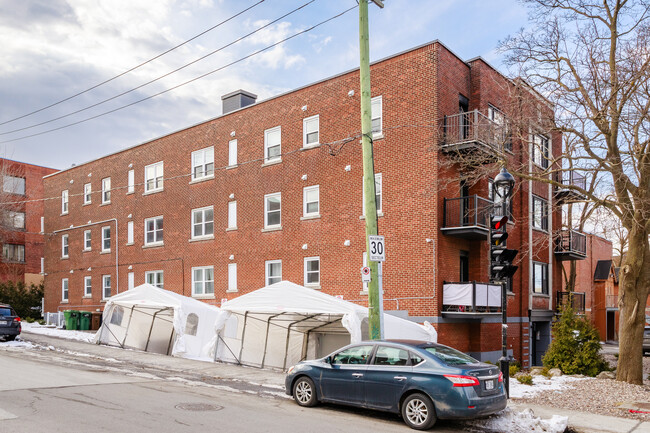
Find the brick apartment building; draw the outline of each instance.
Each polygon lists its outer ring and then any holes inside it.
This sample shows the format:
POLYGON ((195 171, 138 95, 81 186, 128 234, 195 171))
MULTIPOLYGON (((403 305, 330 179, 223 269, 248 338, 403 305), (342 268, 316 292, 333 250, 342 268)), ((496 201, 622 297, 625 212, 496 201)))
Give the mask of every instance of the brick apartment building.
POLYGON ((0 243, 2 243, 2 259, 0 265, 0 281, 23 282, 28 285, 41 283, 43 279, 42 272, 42 262, 44 255, 44 240, 42 224, 43 210, 43 176, 56 172, 58 170, 0 158, 0 168, 2 175, 2 186, 0 202, 2 207, 2 223, 0 227, 0 243))
MULTIPOLYGON (((367 306, 367 291, 359 278, 365 252, 365 226, 362 199, 362 157, 359 141, 360 113, 359 70, 352 70, 258 103, 254 94, 238 91, 223 97, 224 114, 205 122, 46 177, 45 196, 62 198, 45 203, 46 257, 46 311, 102 308, 106 298, 146 281, 214 305, 283 279, 367 306)), ((439 330, 439 340, 484 360, 497 360, 501 349, 500 301, 487 285, 488 257, 486 209, 490 204, 487 178, 468 184, 453 162, 454 155, 499 146, 486 131, 502 128, 506 117, 498 108, 506 104, 511 83, 480 58, 464 62, 437 40, 371 64, 373 137, 380 234, 386 236, 387 256, 383 272, 384 310, 417 321, 429 320, 439 330), (472 299, 462 305, 449 300, 462 290, 472 299)), ((560 215, 554 205, 558 191, 543 182, 521 181, 513 198, 509 248, 519 248, 519 269, 512 279, 508 296, 509 350, 524 366, 539 362, 549 340, 555 293, 561 285, 559 259, 572 259, 571 248, 553 238, 560 227, 560 215)), ((511 140, 508 150, 509 159, 544 168, 548 157, 561 151, 561 137, 542 134, 531 128, 530 140, 511 140)), ((537 106, 551 110, 539 97, 537 106)))

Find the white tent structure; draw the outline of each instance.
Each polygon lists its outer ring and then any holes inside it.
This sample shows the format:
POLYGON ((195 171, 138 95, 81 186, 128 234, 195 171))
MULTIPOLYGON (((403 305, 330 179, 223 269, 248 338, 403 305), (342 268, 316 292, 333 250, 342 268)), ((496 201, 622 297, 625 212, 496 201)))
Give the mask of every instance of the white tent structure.
POLYGON ((147 284, 143 284, 127 291, 111 297, 104 308, 102 325, 95 336, 95 343, 196 359, 212 359, 214 340, 214 324, 219 315, 219 308, 215 307, 194 299, 147 284))
MULTIPOLYGON (((349 343, 367 339, 367 325, 368 309, 355 304, 287 281, 282 281, 231 300, 222 305, 216 325, 217 335, 215 360, 265 368, 266 367, 284 369, 303 359, 313 359, 323 356, 349 343)), ((437 331, 426 321, 424 326, 395 316, 384 314, 384 338, 389 339, 407 339, 437 342, 437 331)))

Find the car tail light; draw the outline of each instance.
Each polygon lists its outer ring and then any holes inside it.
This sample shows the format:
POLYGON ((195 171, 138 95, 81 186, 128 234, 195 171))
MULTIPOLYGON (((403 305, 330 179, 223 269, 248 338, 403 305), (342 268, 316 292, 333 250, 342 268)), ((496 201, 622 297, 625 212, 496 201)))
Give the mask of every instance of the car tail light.
POLYGON ((467 387, 476 386, 480 385, 479 380, 475 377, 463 375, 445 375, 443 376, 453 383, 453 387, 467 387))
POLYGON ((502 372, 499 372, 498 382, 503 382, 503 376, 502 372))
POLYGON ((15 317, 13 320, 16 322, 21 322, 21 321, 20 317, 15 317))

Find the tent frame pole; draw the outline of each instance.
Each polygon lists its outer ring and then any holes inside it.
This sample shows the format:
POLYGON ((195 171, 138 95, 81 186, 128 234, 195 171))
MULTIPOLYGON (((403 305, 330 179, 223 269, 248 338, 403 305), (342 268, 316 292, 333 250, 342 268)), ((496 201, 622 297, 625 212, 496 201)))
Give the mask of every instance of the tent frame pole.
POLYGON ((131 314, 130 314, 128 323, 126 328, 125 335, 123 341, 120 345, 121 348, 123 349, 125 346, 125 342, 128 336, 128 330, 130 327, 130 325, 135 307, 135 305, 134 304, 131 308, 131 314))
POLYGON ((261 364, 261 368, 264 368, 265 361, 268 343, 269 333, 270 323, 272 319, 283 314, 284 313, 280 313, 273 315, 269 316, 269 317, 266 322, 266 332, 264 348, 262 360, 261 364))
POLYGON ((241 360, 244 346, 245 336, 247 326, 248 312, 247 310, 244 315, 244 323, 242 333, 241 345, 239 353, 239 357, 235 359, 241 360))
MULTIPOLYGON (((218 339, 221 340, 228 350, 232 355, 237 362, 237 365, 242 365, 240 361, 230 348, 223 338, 222 339, 221 335, 217 334, 218 339)), ((217 356, 215 351, 215 363, 216 361, 216 356, 217 356)))
POLYGON ((287 326, 287 334, 285 346, 285 354, 283 364, 283 370, 286 370, 286 364, 288 356, 288 349, 290 337, 291 327, 294 325, 304 321, 309 320, 313 318, 322 315, 320 314, 315 314, 303 318, 303 319, 293 322, 287 326))
MULTIPOLYGON (((144 351, 147 352, 150 341, 150 339, 157 315, 162 312, 165 311, 169 310, 169 308, 164 308, 153 313, 152 320, 147 340, 144 351)), ((172 327, 172 336, 173 334, 173 325, 172 327)), ((167 351, 168 352, 169 350, 169 345, 167 351)))

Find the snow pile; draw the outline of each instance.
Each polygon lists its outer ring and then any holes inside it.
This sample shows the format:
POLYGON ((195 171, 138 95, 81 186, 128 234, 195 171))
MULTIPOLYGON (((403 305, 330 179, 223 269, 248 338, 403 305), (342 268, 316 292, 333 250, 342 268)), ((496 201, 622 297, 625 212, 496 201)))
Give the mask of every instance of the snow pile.
POLYGON ((36 323, 32 323, 22 322, 22 330, 29 333, 39 334, 61 338, 87 342, 91 342, 95 334, 94 332, 78 331, 60 329, 42 326, 36 323))
POLYGON ((561 433, 565 431, 568 425, 568 417, 556 415, 547 420, 536 417, 531 409, 526 409, 520 412, 507 408, 498 414, 486 419, 471 421, 466 423, 472 426, 487 431, 518 433, 538 432, 555 433, 561 433))
POLYGON ((32 343, 20 340, 8 341, 5 342, 0 340, 0 347, 22 348, 30 349, 36 347, 32 343))
POLYGON ((540 375, 536 376, 533 376, 533 386, 529 385, 523 384, 513 377, 510 378, 509 383, 510 398, 529 398, 540 392, 544 391, 561 390, 570 386, 571 381, 572 382, 583 380, 590 380, 593 378, 584 377, 562 376, 549 378, 540 375))

